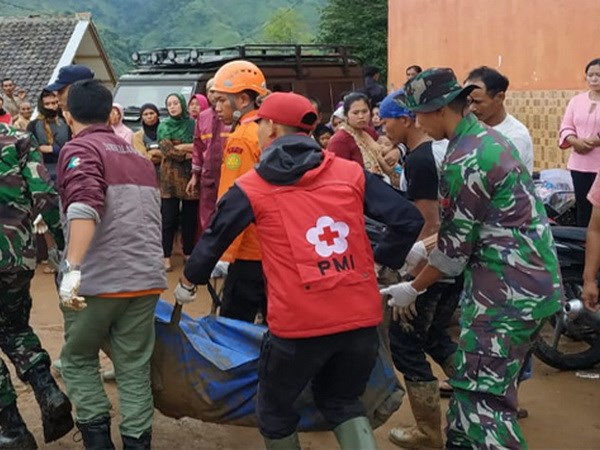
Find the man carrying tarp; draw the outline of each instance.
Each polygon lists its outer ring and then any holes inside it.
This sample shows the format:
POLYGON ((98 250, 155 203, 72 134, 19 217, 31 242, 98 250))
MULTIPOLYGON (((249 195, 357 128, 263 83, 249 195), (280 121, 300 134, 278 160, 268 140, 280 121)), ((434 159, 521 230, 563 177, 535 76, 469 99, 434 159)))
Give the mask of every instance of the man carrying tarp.
POLYGON ((428 69, 405 84, 405 93, 398 97, 399 104, 414 113, 418 125, 433 138, 450 140, 443 164, 440 186, 442 220, 436 248, 429 254, 428 263, 412 282, 406 282, 386 288, 381 292, 391 295, 390 306, 410 307, 418 297, 445 275, 457 276, 464 272, 464 288, 461 300, 461 331, 454 360, 455 369, 450 382, 455 391, 449 405, 446 449, 516 449, 527 448, 517 421, 517 379, 525 358, 544 320, 560 309, 561 282, 554 244, 543 205, 535 193, 533 182, 516 149, 504 136, 480 123, 467 109, 467 98, 476 86, 461 87, 451 69, 428 69))
POLYGON ((195 248, 175 292, 176 301, 185 303, 195 299, 195 284, 207 284, 212 269, 228 246, 250 223, 255 222, 262 251, 268 298, 267 319, 270 331, 265 334, 261 352, 257 409, 259 427, 268 449, 300 448, 296 430, 299 420, 293 404, 305 387, 311 383, 315 404, 330 424, 342 448, 376 448, 371 428, 359 398, 363 393, 376 359, 378 345, 377 326, 382 320, 381 300, 378 292, 372 251, 366 234, 363 214, 389 225, 375 251, 375 260, 396 269, 401 267, 424 222, 416 208, 377 176, 366 172, 358 165, 323 151, 309 135, 317 120, 316 111, 308 99, 294 93, 274 93, 267 97, 255 116, 247 119, 259 121, 258 136, 262 154, 257 166, 238 180, 219 202, 215 218, 195 248))

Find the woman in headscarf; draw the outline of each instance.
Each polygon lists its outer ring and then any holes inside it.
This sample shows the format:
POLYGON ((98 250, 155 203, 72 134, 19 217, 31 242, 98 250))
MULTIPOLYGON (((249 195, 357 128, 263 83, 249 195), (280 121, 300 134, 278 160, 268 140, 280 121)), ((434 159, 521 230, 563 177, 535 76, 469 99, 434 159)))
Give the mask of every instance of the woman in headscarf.
POLYGON ((393 170, 399 156, 399 151, 389 149, 374 129, 370 126, 371 114, 370 101, 364 93, 350 93, 344 99, 343 110, 346 121, 340 124, 338 129, 328 143, 327 150, 331 151, 340 157, 358 162, 363 167, 368 171, 379 175, 395 186, 399 186, 400 176, 393 170), (390 163, 395 159, 394 165, 390 163))
POLYGON ((113 129, 116 134, 125 140, 128 144, 132 144, 133 140, 133 131, 125 125, 123 123, 124 110, 122 106, 118 103, 114 103, 109 117, 109 122, 113 129))
POLYGON ((158 170, 163 158, 162 152, 159 146, 157 133, 160 121, 158 108, 153 103, 146 103, 141 106, 140 111, 140 119, 143 126, 133 134, 133 146, 139 153, 148 157, 154 163, 158 170))
POLYGON ((188 106, 188 112, 190 116, 193 120, 196 120, 201 112, 205 110, 209 107, 209 103, 207 97, 202 94, 194 94, 190 99, 188 106))
POLYGON ((164 157, 160 171, 160 179, 162 203, 163 235, 163 247, 166 271, 171 271, 171 258, 174 237, 180 223, 181 227, 184 260, 190 255, 194 247, 197 224, 198 204, 199 193, 195 190, 186 193, 186 187, 191 175, 191 161, 193 149, 193 138, 195 123, 188 115, 185 98, 180 94, 174 93, 167 96, 166 105, 169 117, 160 122, 157 134, 159 145, 164 157))

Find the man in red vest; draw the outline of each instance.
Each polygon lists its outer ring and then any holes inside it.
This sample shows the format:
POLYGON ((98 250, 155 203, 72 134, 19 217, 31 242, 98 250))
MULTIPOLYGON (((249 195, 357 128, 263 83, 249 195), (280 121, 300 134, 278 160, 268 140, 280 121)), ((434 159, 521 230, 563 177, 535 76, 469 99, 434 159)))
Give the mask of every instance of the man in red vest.
POLYGON ((378 176, 366 172, 357 164, 323 151, 309 135, 317 120, 316 111, 308 99, 293 93, 274 93, 267 97, 255 115, 246 120, 259 121, 258 138, 262 153, 257 166, 236 180, 234 186, 221 197, 214 219, 195 248, 175 292, 175 299, 182 304, 195 298, 195 285, 208 283, 212 269, 229 245, 251 222, 255 222, 262 251, 268 298, 267 318, 269 329, 264 338, 259 366, 257 413, 260 430, 268 449, 300 448, 296 430, 299 417, 293 405, 304 388, 311 383, 316 405, 330 424, 342 448, 376 449, 371 428, 360 400, 375 362, 378 346, 377 326, 382 320, 381 298, 378 292, 373 254, 365 229, 364 214, 388 226, 375 250, 375 261, 398 270, 424 224, 418 210, 378 176))

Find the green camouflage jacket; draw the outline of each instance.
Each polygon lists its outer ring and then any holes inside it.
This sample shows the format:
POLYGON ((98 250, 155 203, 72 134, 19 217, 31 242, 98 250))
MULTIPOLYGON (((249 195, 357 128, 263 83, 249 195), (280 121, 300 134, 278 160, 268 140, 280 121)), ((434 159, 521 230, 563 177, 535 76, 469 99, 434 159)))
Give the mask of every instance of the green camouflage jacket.
POLYGON ((450 276, 465 273, 464 297, 462 303, 462 315, 465 327, 481 323, 515 322, 538 320, 554 313, 560 308, 561 282, 554 242, 543 205, 535 193, 533 182, 527 170, 520 160, 516 148, 497 132, 482 124, 470 113, 459 124, 449 144, 443 164, 440 185, 442 224, 439 232, 437 248, 430 254, 430 263, 450 276))
POLYGON ((60 228, 59 199, 46 169, 43 165, 41 155, 31 143, 28 135, 4 124, 0 124, 0 273, 34 270, 36 265, 36 250, 32 224, 38 214, 42 215, 60 249, 64 248, 64 239, 60 228))

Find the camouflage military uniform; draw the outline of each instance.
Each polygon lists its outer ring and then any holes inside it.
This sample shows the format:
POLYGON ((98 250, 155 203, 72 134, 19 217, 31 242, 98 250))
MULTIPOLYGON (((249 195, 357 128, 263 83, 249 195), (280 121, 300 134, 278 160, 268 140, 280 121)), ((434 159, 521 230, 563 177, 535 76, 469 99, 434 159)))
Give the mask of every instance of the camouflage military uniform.
POLYGON ((437 248, 432 251, 428 262, 445 273, 456 276, 464 271, 465 279, 462 299, 461 330, 455 361, 456 371, 450 382, 455 391, 448 413, 448 448, 526 448, 517 420, 517 378, 525 357, 543 320, 559 310, 561 281, 553 240, 543 205, 535 195, 532 179, 519 159, 517 150, 498 133, 479 123, 470 113, 458 125, 445 157, 440 188, 442 197, 442 219, 437 248))
MULTIPOLYGON (((32 367, 40 363, 49 364, 50 359, 46 351, 42 348, 39 340, 29 325, 31 298, 29 294, 30 283, 36 263, 36 251, 32 223, 37 214, 41 213, 60 247, 64 244, 59 225, 58 197, 51 184, 48 173, 41 162, 41 155, 30 143, 28 135, 0 123, 0 347, 16 367, 19 378, 25 381, 25 373, 32 367)), ((16 395, 10 379, 10 375, 4 361, 0 360, 0 410, 14 402, 16 395)))

